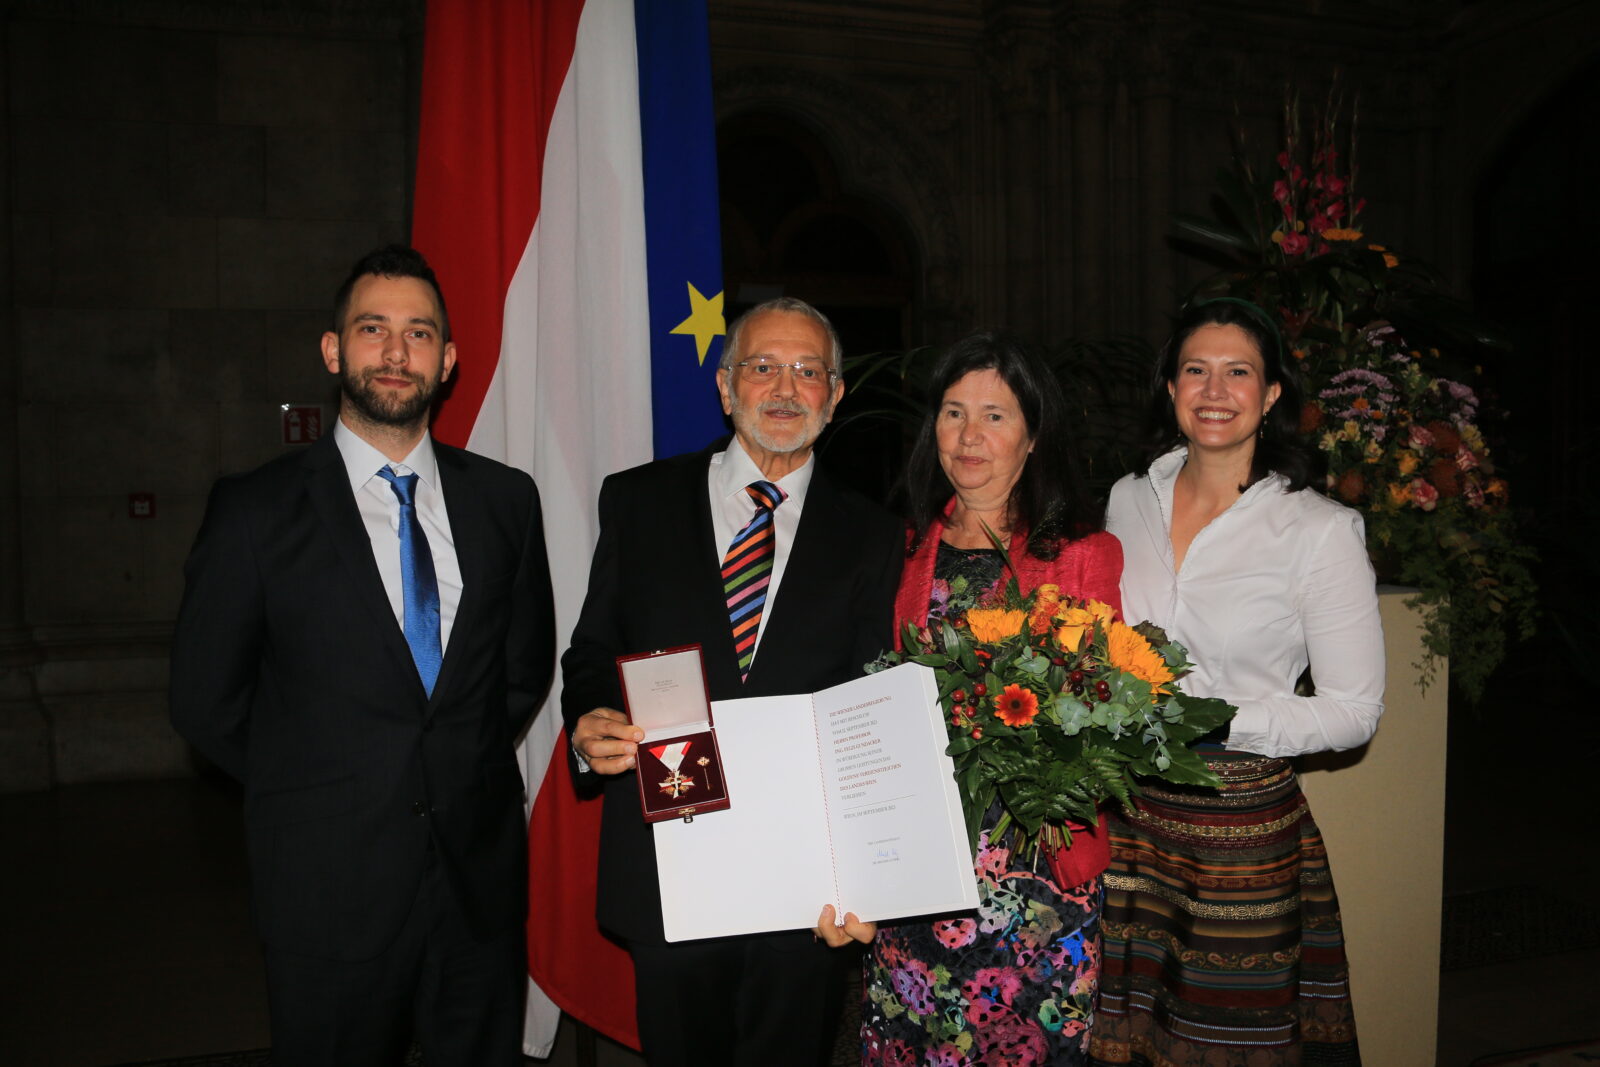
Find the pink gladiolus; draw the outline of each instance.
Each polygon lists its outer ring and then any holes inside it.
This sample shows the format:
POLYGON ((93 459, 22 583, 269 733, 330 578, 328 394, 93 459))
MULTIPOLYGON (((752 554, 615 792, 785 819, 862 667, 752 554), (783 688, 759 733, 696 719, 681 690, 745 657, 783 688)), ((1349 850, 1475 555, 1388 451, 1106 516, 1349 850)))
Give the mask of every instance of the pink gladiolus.
POLYGON ((1309 240, 1303 233, 1286 233, 1280 243, 1283 251, 1287 256, 1297 256, 1303 254, 1309 246, 1309 240))
POLYGON ((1346 183, 1344 179, 1336 175, 1329 175, 1326 181, 1326 188, 1329 193, 1336 196, 1344 194, 1346 183))
POLYGON ((1307 224, 1309 229, 1316 234, 1320 234, 1327 230, 1331 225, 1330 220, 1324 215, 1319 213, 1311 216, 1307 224))
POLYGON ((1335 200, 1326 207, 1325 213, 1330 220, 1337 220, 1342 217, 1345 211, 1345 205, 1343 201, 1335 200))
POLYGON ((1274 182, 1273 191, 1273 196, 1276 201, 1280 203, 1285 203, 1290 198, 1291 194, 1288 184, 1284 180, 1280 179, 1274 182))
POLYGON ((1288 169, 1290 164, 1289 156, 1287 151, 1283 151, 1278 154, 1276 158, 1277 163, 1281 168, 1288 169))

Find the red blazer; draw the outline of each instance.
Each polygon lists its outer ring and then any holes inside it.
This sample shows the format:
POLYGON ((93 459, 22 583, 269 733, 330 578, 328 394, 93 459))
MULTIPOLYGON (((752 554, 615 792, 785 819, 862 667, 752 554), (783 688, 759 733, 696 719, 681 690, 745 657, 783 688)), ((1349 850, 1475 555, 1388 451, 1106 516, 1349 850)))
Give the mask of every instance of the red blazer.
MULTIPOLYGON (((1064 545, 1055 560, 1040 560, 1023 551, 1013 551, 1012 559, 1020 589, 1026 593, 1042 584, 1056 584, 1064 595, 1101 601, 1121 612, 1120 580, 1123 558, 1120 542, 1110 533, 1098 532, 1064 545)), ((895 603, 895 644, 900 649, 904 624, 909 621, 920 627, 926 624, 932 589, 934 565, 944 525, 942 518, 936 518, 916 551, 905 559, 895 603)), ((1063 889, 1103 874, 1109 863, 1109 846, 1103 813, 1094 829, 1072 821, 1072 845, 1056 856, 1051 866, 1063 889)), ((1026 543, 1026 531, 1020 528, 1013 533, 1012 544, 1019 546, 1026 543)), ((906 533, 909 548, 912 531, 906 533)))

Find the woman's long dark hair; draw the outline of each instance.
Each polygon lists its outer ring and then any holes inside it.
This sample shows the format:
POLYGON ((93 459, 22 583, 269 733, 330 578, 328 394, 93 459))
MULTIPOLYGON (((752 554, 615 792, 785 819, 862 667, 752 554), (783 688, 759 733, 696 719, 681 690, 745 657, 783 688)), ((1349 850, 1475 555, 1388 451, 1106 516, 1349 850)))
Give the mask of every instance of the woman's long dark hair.
POLYGON ((1305 489, 1316 467, 1314 454, 1299 434, 1302 394, 1297 373, 1276 327, 1260 307, 1237 298, 1223 297, 1193 303, 1180 312, 1172 333, 1162 349, 1150 383, 1148 415, 1151 433, 1139 476, 1147 475, 1154 460, 1186 442, 1178 424, 1169 385, 1176 380, 1178 359, 1184 345, 1197 330, 1210 325, 1232 325, 1244 331, 1261 354, 1266 384, 1280 386, 1280 396, 1263 418, 1261 432, 1255 446, 1247 488, 1273 472, 1288 480, 1287 492, 1305 489))
POLYGON ((1065 404, 1058 381, 1039 356, 1005 333, 981 329, 956 342, 941 356, 932 373, 925 402, 924 417, 898 490, 915 534, 909 550, 916 551, 955 490, 941 466, 935 429, 947 391, 969 373, 993 369, 1015 395, 1034 446, 1009 497, 1009 520, 1028 529, 1027 553, 1041 560, 1055 559, 1062 543, 1101 529, 1104 515, 1084 489, 1065 423, 1065 404))

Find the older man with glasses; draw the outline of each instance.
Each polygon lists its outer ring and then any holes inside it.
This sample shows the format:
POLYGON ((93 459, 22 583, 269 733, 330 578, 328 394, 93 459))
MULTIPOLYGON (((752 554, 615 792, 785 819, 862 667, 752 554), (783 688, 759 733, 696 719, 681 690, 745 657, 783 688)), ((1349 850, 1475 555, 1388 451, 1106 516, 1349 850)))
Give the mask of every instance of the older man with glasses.
POLYGON ((582 612, 565 656, 562 704, 581 779, 604 783, 597 915, 601 925, 627 945, 635 961, 640 1032, 647 1060, 654 1065, 820 1064, 828 1057, 843 961, 805 931, 672 944, 664 940, 653 839, 641 813, 634 777, 641 730, 627 723, 615 657, 694 643, 702 645, 711 699, 813 692, 855 677, 892 639, 892 603, 904 552, 904 529, 884 508, 837 484, 818 466, 812 449, 843 393, 840 344, 828 318, 801 300, 782 298, 759 305, 734 322, 716 381, 735 436, 702 452, 663 460, 609 476, 599 495, 601 530, 582 612))

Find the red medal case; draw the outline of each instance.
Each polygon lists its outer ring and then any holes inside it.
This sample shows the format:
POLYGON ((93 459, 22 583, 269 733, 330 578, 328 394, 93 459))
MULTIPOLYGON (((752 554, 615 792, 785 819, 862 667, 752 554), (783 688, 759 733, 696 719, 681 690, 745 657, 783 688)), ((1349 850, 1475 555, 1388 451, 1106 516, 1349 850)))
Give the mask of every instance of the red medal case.
POLYGON ((638 747, 636 775, 644 821, 654 822, 677 818, 692 820, 694 815, 727 809, 730 805, 711 710, 700 645, 695 644, 616 658, 627 713, 632 723, 646 732, 638 747))

